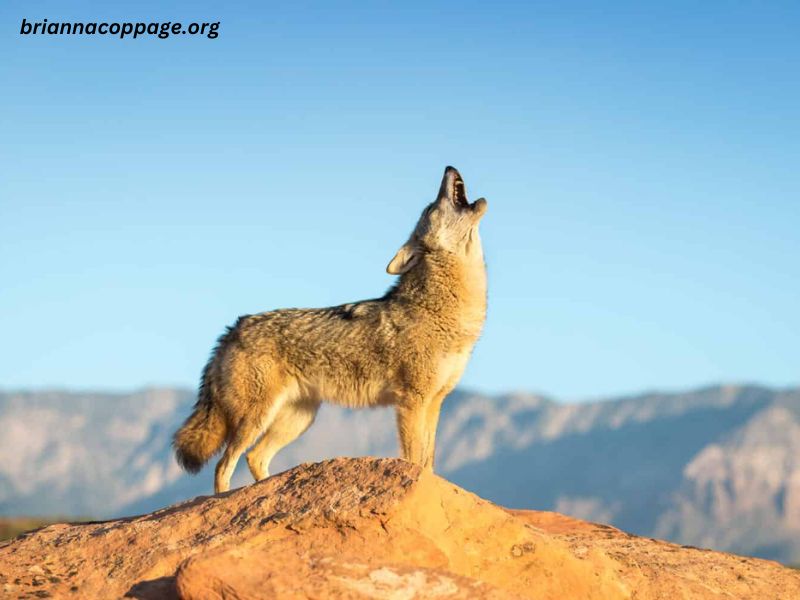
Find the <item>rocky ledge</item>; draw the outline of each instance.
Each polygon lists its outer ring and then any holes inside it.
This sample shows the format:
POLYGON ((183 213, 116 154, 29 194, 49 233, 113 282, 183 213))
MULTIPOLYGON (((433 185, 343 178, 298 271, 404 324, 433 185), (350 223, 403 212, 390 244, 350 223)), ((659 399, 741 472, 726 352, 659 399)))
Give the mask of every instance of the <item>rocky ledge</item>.
POLYGON ((305 464, 248 487, 217 496, 201 497, 147 515, 105 522, 53 525, 0 544, 0 596, 22 598, 102 598, 129 597, 143 599, 370 598, 405 599, 420 598, 634 599, 639 600, 685 598, 800 599, 800 572, 769 562, 632 536, 613 528, 546 512, 506 510, 403 461, 394 459, 340 458, 319 463, 305 464))

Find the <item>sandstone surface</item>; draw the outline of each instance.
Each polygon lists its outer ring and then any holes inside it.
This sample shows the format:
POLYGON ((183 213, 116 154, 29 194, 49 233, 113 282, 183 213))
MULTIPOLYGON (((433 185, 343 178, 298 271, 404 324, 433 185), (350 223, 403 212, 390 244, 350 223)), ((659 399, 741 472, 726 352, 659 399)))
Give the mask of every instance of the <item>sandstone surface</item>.
POLYGON ((270 598, 397 598, 527 598, 539 600, 586 599, 764 599, 789 600, 800 598, 800 573, 777 563, 677 545, 630 535, 608 526, 586 522, 547 512, 506 510, 398 459, 342 458, 300 466, 253 485, 216 496, 201 497, 142 516, 103 522, 52 525, 0 545, 0 595, 7 597, 243 599, 270 598))

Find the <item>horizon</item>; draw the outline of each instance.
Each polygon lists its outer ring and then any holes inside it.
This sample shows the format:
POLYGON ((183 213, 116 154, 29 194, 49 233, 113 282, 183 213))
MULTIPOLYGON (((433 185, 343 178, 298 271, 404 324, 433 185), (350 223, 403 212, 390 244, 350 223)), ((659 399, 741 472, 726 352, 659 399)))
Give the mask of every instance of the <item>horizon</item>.
MULTIPOLYGON (((517 389, 497 392, 488 392, 473 388, 459 385, 450 394, 458 393, 468 395, 486 396, 490 398, 495 398, 519 395, 533 396, 557 404, 588 404, 601 402, 633 400, 642 397, 657 395, 668 396, 690 394, 711 390, 733 388, 740 390, 745 388, 762 389, 778 393, 789 392, 800 389, 800 382, 776 386, 753 381, 741 382, 731 381, 701 384, 678 388, 648 388, 618 392, 600 396, 593 396, 578 398, 564 398, 538 391, 517 389)), ((8 388, 0 385, 0 394, 59 394, 76 395, 87 394, 129 396, 144 392, 164 390, 187 392, 194 395, 197 387, 165 384, 149 384, 130 388, 77 388, 54 387, 8 388)), ((373 410, 387 407, 371 407, 366 409, 347 409, 350 410, 373 410)), ((346 408, 332 403, 328 403, 339 408, 346 408)))
POLYGON ((489 276, 489 317, 460 385, 489 394, 510 390, 542 390, 556 398, 604 397, 641 389, 684 389, 709 381, 758 381, 776 388, 797 383, 800 280, 800 174, 795 163, 800 147, 800 80, 793 75, 800 55, 800 6, 780 3, 767 6, 675 3, 656 6, 627 2, 601 7, 589 3, 500 5, 408 2, 397 6, 317 3, 238 4, 140 2, 135 8, 84 1, 13 2, 0 4, 7 35, 0 37, 0 80, 9 82, 0 98, 0 241, 4 346, 0 368, 0 387, 131 388, 156 381, 194 387, 216 338, 240 315, 293 306, 330 306, 378 296, 394 282, 383 270, 438 187, 445 164, 459 168, 471 199, 485 196, 490 204, 481 229, 489 276), (163 40, 18 35, 21 19, 36 21, 145 20, 221 21, 217 39, 186 35, 163 40))

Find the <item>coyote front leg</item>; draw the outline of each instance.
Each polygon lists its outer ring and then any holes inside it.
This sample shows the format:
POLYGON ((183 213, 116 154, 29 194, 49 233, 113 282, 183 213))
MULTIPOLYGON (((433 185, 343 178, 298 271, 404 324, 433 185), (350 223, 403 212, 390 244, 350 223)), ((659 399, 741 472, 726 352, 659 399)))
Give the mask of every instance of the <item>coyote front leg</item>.
POLYGON ((397 424, 402 458, 419 465, 428 470, 433 470, 435 447, 435 438, 439 412, 445 394, 438 394, 432 398, 417 402, 397 406, 397 424))
POLYGON ((438 423, 442 403, 449 391, 442 391, 428 403, 425 409, 424 441, 423 446, 423 467, 433 471, 435 456, 435 448, 438 423))
POLYGON ((425 421, 425 413, 422 402, 407 405, 397 406, 396 413, 398 434, 400 445, 401 457, 406 460, 423 466, 423 449, 425 421))

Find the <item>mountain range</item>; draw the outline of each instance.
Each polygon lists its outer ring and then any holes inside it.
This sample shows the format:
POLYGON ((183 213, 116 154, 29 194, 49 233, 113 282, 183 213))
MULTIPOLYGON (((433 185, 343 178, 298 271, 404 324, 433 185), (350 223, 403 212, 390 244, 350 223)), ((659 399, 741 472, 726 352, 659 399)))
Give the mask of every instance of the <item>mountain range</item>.
MULTIPOLYGON (((723 385, 679 393, 654 393, 582 403, 561 403, 539 395, 521 393, 492 396, 458 390, 444 404, 438 435, 437 472, 460 486, 507 507, 557 511, 583 519, 608 523, 635 534, 788 562, 800 562, 800 388, 775 389, 754 385, 723 385)), ((171 435, 189 413, 195 398, 192 391, 176 388, 150 388, 127 394, 50 391, 0 392, 0 515, 53 515, 102 518, 144 513, 212 490, 212 464, 195 477, 180 472, 170 449, 171 435)), ((393 415, 390 410, 352 411, 324 405, 312 429, 277 456, 272 466, 275 473, 297 464, 337 456, 395 456, 397 452, 393 415)), ((251 482, 243 463, 234 478, 234 486, 251 482)))

